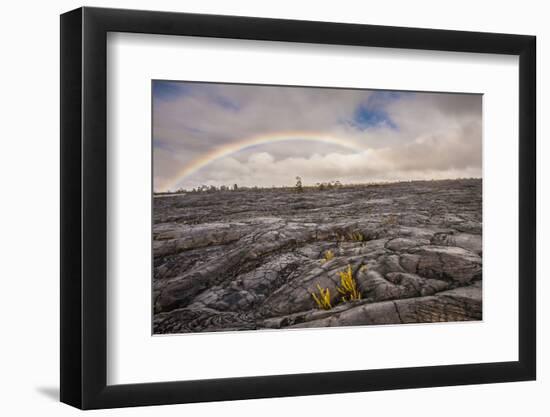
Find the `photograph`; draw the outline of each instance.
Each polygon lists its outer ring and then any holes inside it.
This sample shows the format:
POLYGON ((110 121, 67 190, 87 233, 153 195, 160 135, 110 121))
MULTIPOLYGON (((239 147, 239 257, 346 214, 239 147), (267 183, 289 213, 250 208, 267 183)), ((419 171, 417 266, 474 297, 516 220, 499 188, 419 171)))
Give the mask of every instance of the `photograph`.
POLYGON ((482 94, 452 93, 152 80, 152 139, 153 169, 152 236, 153 334, 423 323, 482 320, 482 94))

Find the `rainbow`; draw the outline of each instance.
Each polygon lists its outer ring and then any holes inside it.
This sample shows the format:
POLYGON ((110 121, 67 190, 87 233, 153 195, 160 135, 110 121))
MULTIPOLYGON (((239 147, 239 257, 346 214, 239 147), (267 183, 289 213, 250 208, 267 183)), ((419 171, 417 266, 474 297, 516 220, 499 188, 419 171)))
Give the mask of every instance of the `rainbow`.
POLYGON ((180 181, 196 172, 207 165, 217 160, 246 149, 259 145, 292 141, 304 141, 330 144, 340 146, 357 152, 364 151, 366 148, 360 146, 350 140, 317 132, 308 132, 299 131, 295 132, 281 132, 254 136, 243 139, 215 148, 185 165, 173 178, 164 185, 163 189, 168 190, 176 186, 180 181))

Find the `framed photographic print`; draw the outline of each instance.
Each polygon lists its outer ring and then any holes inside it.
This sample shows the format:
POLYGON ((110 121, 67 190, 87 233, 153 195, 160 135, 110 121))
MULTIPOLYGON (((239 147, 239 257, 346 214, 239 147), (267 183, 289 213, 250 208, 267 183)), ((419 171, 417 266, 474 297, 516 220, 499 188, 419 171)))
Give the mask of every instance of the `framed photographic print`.
POLYGON ((85 409, 531 380, 536 376, 535 257, 535 37, 527 36, 243 17, 89 8, 82 8, 61 15, 61 401, 85 409))

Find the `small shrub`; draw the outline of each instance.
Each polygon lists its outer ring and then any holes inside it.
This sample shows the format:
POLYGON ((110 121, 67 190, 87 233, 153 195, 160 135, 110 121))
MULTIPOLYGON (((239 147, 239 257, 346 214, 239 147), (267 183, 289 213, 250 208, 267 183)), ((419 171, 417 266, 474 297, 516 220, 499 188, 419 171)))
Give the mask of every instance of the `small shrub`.
POLYGON ((350 239, 353 241, 358 242, 362 242, 365 240, 363 235, 361 232, 357 231, 355 232, 351 232, 349 235, 350 239))
POLYGON ((340 287, 337 287, 338 292, 342 295, 342 302, 350 301, 354 301, 361 300, 361 294, 357 286, 357 283, 353 276, 351 265, 348 265, 348 267, 345 271, 339 272, 340 280, 340 287))
POLYGON ((332 309, 330 294, 330 292, 329 288, 323 289, 318 283, 317 285, 317 289, 318 287, 319 294, 311 293, 311 294, 319 309, 328 310, 332 309))
POLYGON ((334 259, 335 256, 332 250, 328 249, 330 250, 325 251, 324 256, 323 260, 322 258, 322 263, 328 262, 329 261, 333 259, 334 259))
POLYGON ((393 226, 397 224, 397 216, 392 214, 382 220, 382 224, 388 226, 393 226))
POLYGON ((296 179, 296 183, 295 187, 296 191, 300 193, 303 192, 302 180, 300 176, 297 176, 296 179))
POLYGON ((338 232, 335 233, 335 240, 343 242, 346 241, 362 242, 366 241, 365 236, 359 231, 356 231, 352 232, 344 232, 341 234, 338 232))

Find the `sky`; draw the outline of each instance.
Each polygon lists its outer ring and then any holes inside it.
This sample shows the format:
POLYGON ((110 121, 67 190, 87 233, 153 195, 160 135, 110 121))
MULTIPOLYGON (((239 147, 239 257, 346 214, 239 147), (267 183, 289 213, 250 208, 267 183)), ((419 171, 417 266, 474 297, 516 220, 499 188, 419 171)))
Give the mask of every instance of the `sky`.
POLYGON ((162 81, 155 80, 152 85, 153 115, 153 154, 154 188, 156 192, 207 186, 233 185, 266 187, 295 185, 295 176, 301 176, 304 186, 337 180, 344 184, 389 181, 482 177, 482 96, 475 94, 454 94, 351 89, 162 81))

